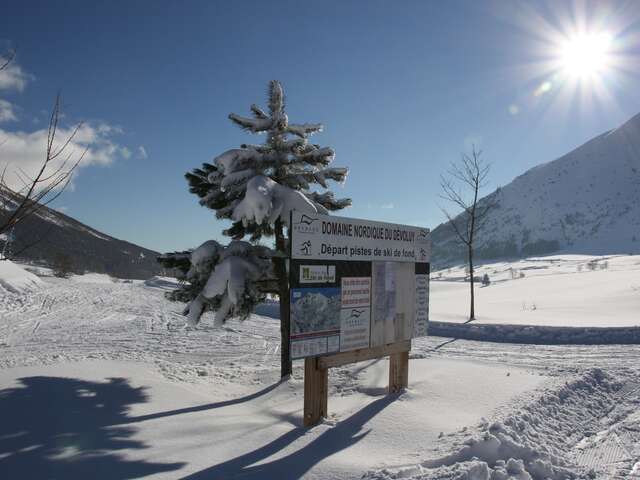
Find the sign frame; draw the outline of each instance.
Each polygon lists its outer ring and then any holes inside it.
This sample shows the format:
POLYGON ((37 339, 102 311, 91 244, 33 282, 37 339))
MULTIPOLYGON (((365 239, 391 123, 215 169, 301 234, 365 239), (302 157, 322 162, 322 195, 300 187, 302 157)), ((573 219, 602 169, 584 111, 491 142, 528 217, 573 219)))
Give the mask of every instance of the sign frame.
POLYGON ((294 359, 305 358, 304 391, 304 426, 311 426, 327 415, 328 369, 361 361, 389 356, 389 393, 399 392, 408 386, 408 363, 412 337, 427 335, 431 241, 429 229, 397 224, 317 214, 313 215, 291 211, 289 226, 289 280, 290 350, 294 359), (386 320, 393 311, 393 333, 377 331, 376 343, 372 343, 375 316, 379 315, 378 310, 385 313, 386 320), (392 298, 382 301, 381 306, 374 305, 374 288, 378 288, 378 296, 384 287, 391 292, 392 298), (296 226, 301 230, 297 234, 323 238, 324 242, 320 247, 309 239, 302 241, 293 234, 296 226), (410 332, 397 326, 397 319, 406 315, 410 318, 410 332), (309 339, 303 355, 294 346, 294 342, 305 337, 309 339), (343 303, 344 285, 352 287, 348 302, 343 303), (310 320, 319 329, 315 332, 303 332, 310 320), (334 289, 340 290, 340 306, 336 303, 334 289), (375 285, 374 268, 382 272, 375 285), (352 334, 348 341, 343 340, 343 332, 352 334), (368 320, 368 327, 364 328, 360 316, 368 320), (402 316, 397 311, 396 303, 402 304, 402 316), (335 314, 341 320, 338 325, 331 319, 335 314), (357 316, 350 311, 351 306, 357 306, 357 316), (326 240, 333 236, 338 236, 332 244, 326 240), (322 337, 327 339, 322 353, 322 337), (415 336, 419 324, 422 333, 415 336), (382 247, 378 244, 382 241, 388 245, 382 247), (396 268, 395 264, 406 265, 396 268))

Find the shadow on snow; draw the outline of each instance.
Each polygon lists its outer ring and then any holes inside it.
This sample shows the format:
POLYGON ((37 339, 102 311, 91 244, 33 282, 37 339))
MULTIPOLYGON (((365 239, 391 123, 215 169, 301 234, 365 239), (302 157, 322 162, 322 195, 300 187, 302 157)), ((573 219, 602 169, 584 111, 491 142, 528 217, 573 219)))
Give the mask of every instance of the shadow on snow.
POLYGON ((261 390, 251 394, 239 398, 206 404, 150 414, 134 417, 126 418, 117 424, 126 424, 135 423, 162 418, 177 415, 215 409, 247 402, 255 399, 272 391, 284 382, 281 381, 268 386, 261 390))
MULTIPOLYGON (((135 417, 128 417, 129 406, 149 401, 144 387, 134 388, 124 378, 111 378, 106 382, 93 382, 69 378, 34 376, 20 379, 21 386, 0 391, 0 470, 3 478, 21 478, 90 479, 95 480, 140 478, 149 475, 181 469, 186 463, 158 463, 128 459, 117 451, 144 450, 148 445, 133 438, 137 429, 125 425, 172 416, 220 408, 256 399, 276 388, 279 382, 255 393, 236 399, 135 417)), ((257 449, 185 477, 190 480, 242 478, 260 480, 268 479, 291 480, 300 478, 315 465, 330 456, 359 442, 370 432, 362 430, 365 424, 397 398, 393 395, 388 395, 373 402, 343 421, 325 431, 307 445, 278 459, 259 465, 253 465, 278 453, 309 432, 307 428, 297 427, 257 449)))
POLYGON ((128 406, 148 401, 144 388, 133 388, 124 378, 111 378, 106 382, 92 382, 75 379, 43 376, 34 376, 20 379, 21 386, 0 391, 0 470, 3 478, 110 479, 124 479, 137 478, 156 473, 172 471, 182 467, 183 463, 154 463, 141 460, 132 460, 116 453, 121 450, 132 450, 148 448, 143 442, 131 438, 137 432, 133 427, 113 426, 127 423, 128 406))
POLYGON ((398 397, 394 395, 388 395, 371 403, 351 416, 325 431, 307 445, 287 455, 272 461, 258 465, 253 464, 264 460, 284 449, 298 439, 308 433, 309 429, 301 427, 295 428, 269 443, 257 449, 225 462, 218 464, 185 477, 184 480, 205 480, 222 479, 263 480, 267 479, 290 480, 299 479, 315 465, 330 456, 355 444, 364 438, 370 430, 362 431, 363 426, 398 397))

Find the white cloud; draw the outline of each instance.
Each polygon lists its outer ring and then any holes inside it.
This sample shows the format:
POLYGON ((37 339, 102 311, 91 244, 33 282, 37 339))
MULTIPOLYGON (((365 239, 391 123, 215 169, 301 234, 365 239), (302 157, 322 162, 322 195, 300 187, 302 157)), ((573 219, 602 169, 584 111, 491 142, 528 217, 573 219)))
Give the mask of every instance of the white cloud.
POLYGON ((12 104, 6 100, 0 99, 0 123, 13 121, 17 120, 14 108, 12 104))
MULTIPOLYGON (((17 63, 14 58, 3 70, 0 70, 0 90, 16 90, 20 92, 24 90, 28 82, 34 79, 33 75, 26 73, 17 63)), ((4 64, 4 59, 0 58, 0 65, 4 64)))
MULTIPOLYGON (((11 131, 0 129, 0 170, 7 166, 5 181, 9 187, 15 190, 20 190, 23 186, 20 176, 33 178, 41 167, 46 152, 47 138, 47 129, 42 129, 31 132, 11 131)), ((129 150, 115 142, 112 137, 122 130, 103 123, 97 124, 86 123, 79 128, 73 139, 65 149, 64 153, 50 163, 44 177, 54 173, 71 154, 67 167, 79 159, 85 149, 87 150, 77 170, 90 165, 100 165, 105 166, 120 158, 127 158, 132 154, 129 150)), ((72 128, 59 128, 56 134, 54 149, 60 148, 73 132, 72 128)))
MULTIPOLYGON (((52 177, 54 179, 67 170, 81 158, 82 154, 86 151, 75 173, 86 166, 93 165, 107 166, 117 159, 128 159, 133 155, 130 149, 117 143, 113 138, 123 133, 122 128, 102 122, 88 122, 82 124, 62 153, 49 164, 42 178, 52 177)), ((36 176, 43 164, 46 155, 48 128, 47 124, 46 127, 31 131, 12 131, 0 128, 0 172, 6 169, 4 181, 11 188, 20 192, 25 182, 36 176)), ((0 91, 7 90, 22 91, 34 77, 24 71, 14 58, 4 69, 0 70, 0 91)), ((16 105, 0 98, 0 123, 16 120, 16 105)), ((74 132, 74 127, 59 127, 56 134, 53 150, 60 149, 74 132)), ((38 116, 49 120, 51 113, 43 109, 38 116)), ((59 110, 58 117, 61 125, 65 113, 59 110)), ((0 57, 0 66, 4 63, 0 57)))
POLYGON ((137 150, 138 154, 138 158, 145 159, 149 158, 146 150, 144 146, 139 146, 137 150))
POLYGON ((367 209, 393 209, 395 208, 395 204, 391 202, 387 203, 377 204, 371 203, 367 203, 367 209))

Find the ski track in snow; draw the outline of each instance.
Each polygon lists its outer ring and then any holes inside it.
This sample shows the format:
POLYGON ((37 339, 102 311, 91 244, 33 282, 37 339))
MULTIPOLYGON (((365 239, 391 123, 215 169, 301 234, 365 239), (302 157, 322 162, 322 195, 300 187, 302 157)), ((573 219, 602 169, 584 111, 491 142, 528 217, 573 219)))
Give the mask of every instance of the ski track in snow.
MULTIPOLYGON (((241 382, 251 388, 277 381, 279 371, 279 323, 272 319, 255 315, 245 322, 231 322, 221 329, 213 329, 213 317, 207 313, 199 327, 189 329, 180 313, 182 305, 164 300, 162 290, 147 287, 140 283, 81 283, 53 278, 46 280, 44 288, 34 294, 5 294, 0 305, 0 369, 95 359, 138 361, 154 364, 165 377, 173 381, 222 385, 241 382)), ((581 419, 582 423, 561 447, 565 464, 581 466, 585 472, 592 469, 597 478, 624 479, 640 477, 640 345, 572 346, 541 346, 498 344, 428 337, 413 341, 412 358, 438 357, 491 362, 537 371, 556 378, 559 385, 571 378, 578 379, 588 377, 595 367, 609 375, 617 386, 615 391, 603 390, 601 398, 594 394, 594 401, 601 401, 607 408, 596 409, 591 417, 581 419)), ((411 466, 403 465, 367 473, 367 479, 409 478, 419 479, 444 478, 490 479, 477 460, 460 458, 452 465, 442 464, 436 468, 427 461, 411 466)), ((346 396, 363 390, 358 381, 363 371, 374 361, 330 370, 330 395, 346 396)), ((440 452, 441 458, 463 448, 470 435, 490 432, 488 425, 478 425, 441 439, 442 443, 424 453, 427 460, 440 452)), ((542 403, 513 403, 501 416, 511 422, 525 408, 540 411, 542 403)), ((553 423, 546 424, 544 414, 538 426, 541 431, 553 430, 553 423)), ((293 379, 302 379, 301 364, 296 362, 293 379)))
POLYGON ((221 329, 214 329, 207 319, 196 329, 185 328, 184 317, 180 316, 181 305, 164 300, 161 291, 138 284, 110 283, 78 283, 50 278, 45 288, 35 294, 20 296, 15 294, 12 302, 4 302, 0 308, 0 368, 4 368, 88 359, 118 359, 155 363, 166 377, 177 380, 197 381, 198 377, 217 376, 223 379, 233 379, 238 373, 234 363, 255 364, 256 379, 262 379, 261 372, 269 377, 276 375, 279 359, 279 331, 277 322, 256 317, 245 322, 221 329))
POLYGON ((413 340, 412 357, 419 358, 425 358, 431 355, 443 355, 454 358, 473 358, 485 361, 505 363, 511 365, 544 370, 549 375, 580 372, 588 368, 599 368, 615 371, 623 371, 627 373, 638 372, 640 368, 640 345, 532 345, 480 342, 448 339, 439 337, 427 337, 413 340))

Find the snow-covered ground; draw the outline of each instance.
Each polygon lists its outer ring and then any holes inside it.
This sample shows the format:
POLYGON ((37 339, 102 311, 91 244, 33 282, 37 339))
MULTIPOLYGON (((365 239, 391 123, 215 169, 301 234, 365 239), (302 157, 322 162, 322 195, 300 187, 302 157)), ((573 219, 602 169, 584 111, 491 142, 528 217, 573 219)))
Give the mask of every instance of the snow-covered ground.
MULTIPOLYGON (((481 277, 488 273, 491 283, 487 288, 478 283, 476 290, 476 323, 588 327, 617 327, 640 326, 640 255, 604 256, 563 255, 533 258, 512 262, 487 263, 478 267, 474 276, 481 277)), ((469 299, 469 284, 464 281, 466 270, 462 267, 447 269, 432 274, 430 305, 430 318, 437 321, 454 322, 463 322, 468 319, 469 299)))
MULTIPOLYGON (((17 293, 0 308, 0 478, 96 478, 287 479, 412 478, 503 479, 584 478, 591 469, 595 478, 628 479, 640 475, 640 346, 532 346, 482 343, 431 337, 413 341, 409 391, 399 396, 386 396, 387 363, 383 359, 330 370, 329 419, 313 429, 302 428, 302 363, 296 361, 292 380, 279 384, 279 323, 261 315, 214 330, 212 316, 208 314, 197 328, 186 328, 180 305, 164 300, 164 281, 126 283, 45 277, 41 288, 31 293, 17 293)), ((439 294, 435 288, 430 299, 435 307, 439 294)), ((617 269, 610 259, 608 272, 617 269)))

